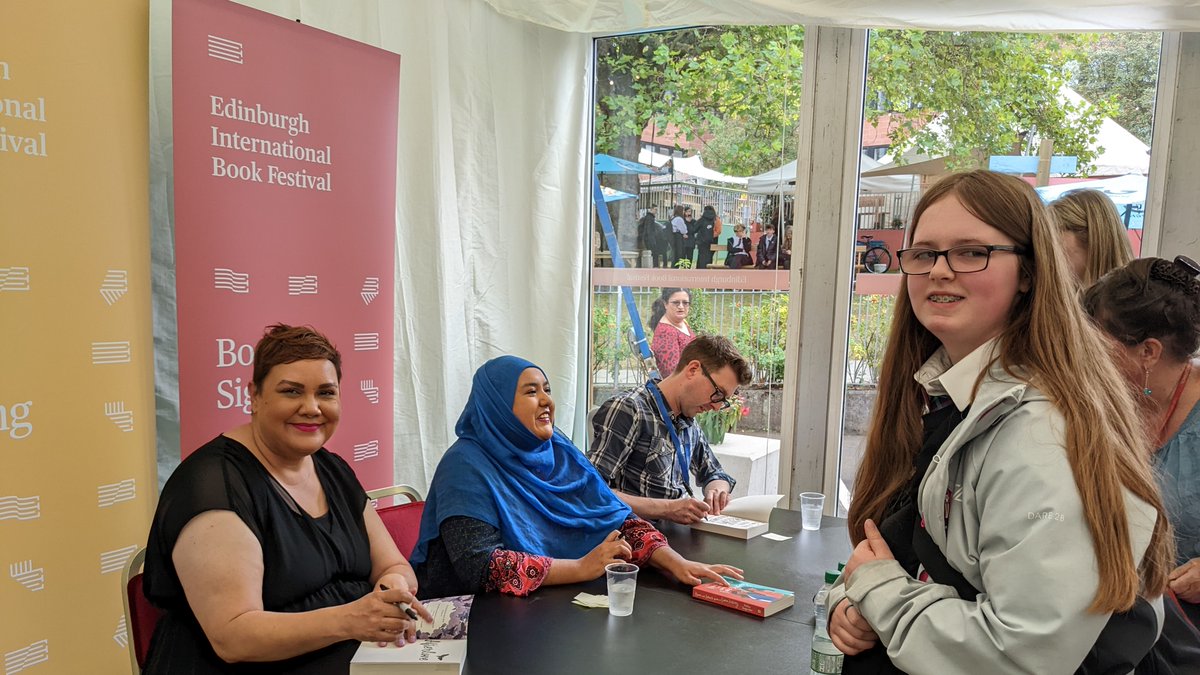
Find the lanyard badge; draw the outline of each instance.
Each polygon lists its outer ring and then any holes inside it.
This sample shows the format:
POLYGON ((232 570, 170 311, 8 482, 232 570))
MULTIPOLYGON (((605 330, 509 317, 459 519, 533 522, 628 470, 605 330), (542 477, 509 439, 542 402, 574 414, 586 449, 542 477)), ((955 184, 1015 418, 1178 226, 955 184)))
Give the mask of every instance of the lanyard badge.
POLYGON ((670 438, 675 449, 675 462, 681 473, 685 490, 689 496, 694 496, 691 488, 688 469, 690 465, 690 449, 682 443, 677 433, 669 411, 661 392, 653 380, 649 380, 646 385, 654 397, 661 417, 666 425, 670 438))

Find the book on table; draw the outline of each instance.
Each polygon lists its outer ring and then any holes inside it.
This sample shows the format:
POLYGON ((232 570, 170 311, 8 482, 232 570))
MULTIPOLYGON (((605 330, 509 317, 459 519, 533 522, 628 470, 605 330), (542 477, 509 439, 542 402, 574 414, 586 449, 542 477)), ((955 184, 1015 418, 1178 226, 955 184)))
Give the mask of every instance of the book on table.
POLYGON ((745 539, 756 537, 768 531, 770 514, 783 495, 755 495, 732 499, 722 511, 721 515, 709 516, 690 526, 694 529, 745 539))
POLYGON ((433 616, 434 622, 419 621, 417 627, 417 641, 399 648, 392 642, 380 648, 376 642, 362 642, 350 664, 350 675, 401 675, 407 673, 461 675, 467 654, 467 629, 473 595, 431 599, 421 602, 433 616))
POLYGON ((710 582, 694 586, 692 592, 693 598, 705 602, 718 605, 760 617, 768 617, 794 604, 794 592, 760 585, 727 577, 723 577, 729 582, 728 586, 715 582, 710 582))

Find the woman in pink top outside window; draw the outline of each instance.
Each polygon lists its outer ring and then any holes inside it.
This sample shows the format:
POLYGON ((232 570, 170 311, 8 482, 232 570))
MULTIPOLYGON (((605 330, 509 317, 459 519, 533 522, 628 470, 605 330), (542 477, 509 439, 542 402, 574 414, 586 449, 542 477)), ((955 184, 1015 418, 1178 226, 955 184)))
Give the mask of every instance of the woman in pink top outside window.
POLYGON ((686 320, 690 310, 691 296, 689 290, 677 288, 665 288, 659 298, 655 300, 652 311, 650 325, 654 331, 651 345, 659 373, 663 378, 672 373, 679 361, 682 350, 695 337, 686 320))

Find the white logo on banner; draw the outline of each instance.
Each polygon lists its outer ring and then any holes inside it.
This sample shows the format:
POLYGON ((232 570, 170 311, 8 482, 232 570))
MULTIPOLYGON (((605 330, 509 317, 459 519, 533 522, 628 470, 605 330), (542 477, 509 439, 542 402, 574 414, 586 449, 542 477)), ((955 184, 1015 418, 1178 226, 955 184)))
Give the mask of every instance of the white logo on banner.
POLYGON ((208 55, 211 57, 239 64, 243 64, 243 59, 244 55, 242 43, 211 35, 208 35, 208 55))
POLYGON ((22 562, 10 564, 10 577, 22 585, 29 590, 36 592, 44 589, 44 583, 45 579, 44 568, 33 568, 33 560, 27 560, 22 562))
POLYGON ((0 403, 0 432, 8 432, 9 437, 14 440, 21 440, 30 436, 33 431, 33 423, 26 421, 30 414, 33 401, 29 400, 21 403, 15 403, 8 407, 0 403))
POLYGON ((356 333, 353 335, 354 351, 371 351, 380 349, 380 334, 376 332, 374 333, 356 333))
POLYGON ((5 675, 12 675, 32 666, 48 661, 48 640, 44 639, 33 643, 27 647, 5 653, 5 675))
POLYGON ((30 290, 30 271, 28 267, 0 267, 0 292, 24 292, 30 290))
POLYGON ((101 485, 98 488, 98 507, 103 508, 108 507, 118 503, 133 500, 136 496, 136 485, 134 479, 126 479, 116 483, 101 485))
POLYGON ((99 292, 109 306, 118 301, 128 290, 128 274, 126 270, 107 270, 106 274, 100 286, 99 292))
POLYGON ((357 462, 379 456, 379 444, 378 440, 372 440, 365 443, 359 444, 355 444, 353 448, 353 461, 357 462))
POLYGON ((40 517, 40 496, 22 497, 8 495, 10 496, 0 496, 0 520, 14 519, 19 520, 32 520, 40 517))
POLYGON ((138 545, 134 544, 129 546, 114 550, 101 553, 100 558, 100 572, 103 574, 109 573, 123 569, 129 560, 138 549, 138 545))
POLYGON ((305 276, 288 276, 288 295, 314 295, 318 294, 318 278, 315 274, 305 276))
POLYGON ((360 381, 360 388, 372 405, 379 403, 379 388, 375 386, 374 381, 369 379, 360 381))
POLYGON ((119 619, 116 630, 114 632, 113 639, 121 648, 128 648, 128 632, 126 620, 123 614, 119 619))
POLYGON ((91 356, 93 365, 114 364, 123 364, 131 362, 131 343, 127 341, 118 341, 114 342, 91 342, 91 356))
POLYGON ((124 402, 118 401, 116 402, 105 402, 104 407, 105 414, 122 432, 132 432, 134 429, 133 416, 133 412, 126 410, 124 402))
POLYGON ((379 295, 380 281, 378 277, 366 277, 361 290, 361 296, 365 305, 370 305, 373 300, 379 295))
POLYGON ((214 288, 218 290, 228 290, 235 293, 244 294, 250 292, 250 277, 248 273, 239 273, 227 268, 214 268, 214 288))

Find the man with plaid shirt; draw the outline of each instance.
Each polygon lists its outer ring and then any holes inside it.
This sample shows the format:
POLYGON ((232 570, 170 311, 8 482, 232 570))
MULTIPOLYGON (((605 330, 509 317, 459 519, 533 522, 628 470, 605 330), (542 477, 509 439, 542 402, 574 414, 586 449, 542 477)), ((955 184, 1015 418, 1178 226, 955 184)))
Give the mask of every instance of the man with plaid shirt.
POLYGON ((710 513, 717 516, 726 505, 735 482, 721 467, 693 416, 705 411, 723 409, 739 386, 751 381, 750 367, 726 337, 700 335, 685 347, 675 371, 661 380, 652 379, 643 386, 620 394, 604 402, 592 418, 593 440, 588 457, 620 499, 628 504, 636 514, 645 519, 666 519, 686 525, 698 521, 710 513), (688 473, 692 473, 704 499, 695 498, 688 473))

